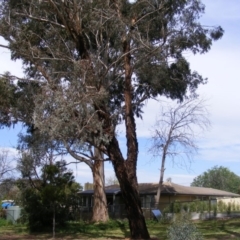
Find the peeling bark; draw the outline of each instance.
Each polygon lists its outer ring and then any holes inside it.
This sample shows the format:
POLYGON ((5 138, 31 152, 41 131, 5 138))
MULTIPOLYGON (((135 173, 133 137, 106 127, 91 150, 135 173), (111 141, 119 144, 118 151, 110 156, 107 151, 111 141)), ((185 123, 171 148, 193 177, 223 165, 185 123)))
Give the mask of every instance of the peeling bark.
POLYGON ((125 202, 131 235, 132 239, 150 239, 145 220, 141 207, 141 203, 140 196, 138 190, 138 185, 136 172, 138 152, 138 145, 136 131, 136 127, 132 105, 132 69, 131 65, 130 44, 126 38, 123 42, 123 51, 125 55, 124 59, 125 77, 125 88, 124 92, 125 106, 125 125, 126 129, 127 149, 127 159, 125 160, 122 155, 117 140, 114 136, 108 148, 108 151, 114 167, 115 172, 119 182, 121 189, 122 196, 125 202))
POLYGON ((96 160, 94 161, 92 173, 93 173, 94 193, 94 198, 93 211, 92 222, 105 222, 109 220, 109 218, 107 206, 107 201, 105 192, 104 167, 104 162, 100 152, 96 149, 95 150, 95 154, 96 160))

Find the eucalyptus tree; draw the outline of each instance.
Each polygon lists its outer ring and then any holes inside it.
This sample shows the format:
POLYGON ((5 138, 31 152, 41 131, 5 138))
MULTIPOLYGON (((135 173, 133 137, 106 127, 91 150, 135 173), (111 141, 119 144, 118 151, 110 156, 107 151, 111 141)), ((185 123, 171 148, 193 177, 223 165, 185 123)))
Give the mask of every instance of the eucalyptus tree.
POLYGON ((39 83, 34 81, 29 82, 25 79, 20 78, 13 76, 8 72, 1 74, 0 79, 0 128, 14 126, 18 122, 22 122, 26 127, 27 125, 30 129, 33 124, 33 114, 35 105, 34 104, 34 99, 35 95, 39 94, 40 88, 39 83))
POLYGON ((149 150, 153 155, 155 157, 160 157, 161 166, 159 183, 156 198, 156 203, 159 205, 164 175, 166 160, 170 158, 173 162, 177 161, 176 158, 180 159, 186 157, 191 161, 192 156, 196 153, 198 149, 197 140, 197 136, 205 131, 210 128, 210 122, 208 118, 209 114, 205 105, 205 100, 198 98, 190 98, 182 102, 174 105, 170 104, 162 108, 159 114, 155 124, 153 128, 152 139, 152 145, 149 150))
POLYGON ((131 237, 135 239, 148 239, 149 237, 141 207, 136 173, 138 153, 138 145, 135 118, 141 116, 145 100, 164 95, 173 99, 183 100, 188 91, 194 93, 199 84, 206 82, 197 72, 191 71, 188 61, 184 56, 185 52, 204 53, 209 51, 213 41, 218 39, 223 35, 222 27, 214 27, 202 26, 198 19, 204 12, 204 5, 198 0, 181 0, 177 1, 167 0, 139 0, 135 1, 123 0, 64 0, 60 1, 54 0, 29 1, 25 0, 1 0, 0 21, 0 36, 4 37, 12 54, 12 59, 22 59, 25 70, 26 79, 37 81, 42 85, 41 94, 37 94, 34 99, 34 124, 43 132, 47 132, 55 139, 61 140, 70 154, 77 154, 81 160, 91 157, 95 158, 94 154, 86 155, 86 151, 92 146, 112 162, 126 206, 129 222, 131 237), (125 125, 127 144, 127 153, 125 158, 120 148, 115 129, 122 121, 125 125))

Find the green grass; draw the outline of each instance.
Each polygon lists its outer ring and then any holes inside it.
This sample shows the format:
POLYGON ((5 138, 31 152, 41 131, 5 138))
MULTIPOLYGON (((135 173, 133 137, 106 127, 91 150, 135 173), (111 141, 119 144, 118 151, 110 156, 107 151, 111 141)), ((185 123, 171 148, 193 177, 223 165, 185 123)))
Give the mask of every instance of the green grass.
POLYGON ((231 238, 240 240, 240 219, 238 218, 235 218, 231 219, 223 219, 213 220, 203 221, 196 223, 198 228, 203 234, 206 240, 207 239, 231 239, 231 238))
MULTIPOLYGON (((121 239, 128 238, 130 234, 127 221, 112 220, 105 224, 101 223, 97 224, 92 224, 84 222, 69 222, 65 228, 60 229, 56 228, 56 238, 61 239, 121 239)), ((230 239, 240 239, 240 218, 236 218, 232 219, 225 219, 213 220, 199 221, 195 222, 196 226, 202 233, 205 239, 217 240, 230 239)), ((25 225, 17 224, 13 225, 8 222, 0 219, 0 239, 12 239, 5 237, 10 235, 15 237, 14 239, 20 240, 21 239, 46 239, 51 238, 51 231, 38 233, 29 233, 28 229, 25 225)), ((147 225, 151 236, 159 239, 166 240, 167 238, 167 229, 171 223, 163 222, 147 221, 147 225)))

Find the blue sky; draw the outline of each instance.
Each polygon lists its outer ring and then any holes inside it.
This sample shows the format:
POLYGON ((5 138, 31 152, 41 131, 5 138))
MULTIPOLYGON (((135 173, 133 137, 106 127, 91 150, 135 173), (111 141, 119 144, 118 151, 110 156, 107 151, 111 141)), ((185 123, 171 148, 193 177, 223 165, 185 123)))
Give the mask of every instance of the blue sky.
MULTIPOLYGON (((199 150, 198 154, 193 157, 193 161, 190 164, 187 159, 183 160, 181 166, 168 161, 166 166, 165 179, 171 177, 173 182, 184 185, 188 185, 192 182, 193 178, 215 165, 219 165, 227 167, 240 176, 240 105, 240 76, 239 72, 240 66, 240 0, 220 0, 210 1, 204 0, 203 2, 206 6, 206 11, 201 21, 206 25, 214 26, 221 25, 225 31, 225 33, 222 39, 214 43, 210 52, 204 55, 187 56, 191 64, 191 68, 197 71, 204 77, 208 77, 208 84, 199 87, 198 91, 199 95, 207 99, 208 108, 210 113, 209 117, 212 125, 210 131, 204 133, 198 141, 199 150)), ((158 110, 160 110, 161 102, 148 101, 144 109, 144 113, 143 120, 137 119, 137 132, 139 139, 139 147, 138 178, 139 182, 158 182, 160 163, 159 159, 152 159, 152 156, 148 153, 150 132, 151 126, 154 124, 158 110)), ((13 129, 6 129, 0 130, 0 147, 9 149, 14 156, 15 153, 14 148, 17 142, 17 134, 22 130, 21 126, 17 126, 13 129)), ((9 52, 5 49, 0 49, 0 72, 9 71, 17 75, 21 74, 21 62, 11 62, 9 52)), ((88 166, 82 163, 72 167, 77 179, 80 183, 89 182, 93 180, 88 166)), ((106 178, 114 175, 113 170, 110 163, 105 163, 106 178)), ((125 141, 120 137, 121 147, 125 148, 125 141)), ((119 126, 120 136, 123 132, 119 126)), ((178 162, 179 159, 174 159, 178 162)))

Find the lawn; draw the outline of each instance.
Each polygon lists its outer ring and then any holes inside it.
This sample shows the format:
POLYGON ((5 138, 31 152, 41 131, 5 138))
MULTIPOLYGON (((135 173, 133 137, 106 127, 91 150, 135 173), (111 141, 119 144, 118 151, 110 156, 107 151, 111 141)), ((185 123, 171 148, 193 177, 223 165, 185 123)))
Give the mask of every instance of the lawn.
MULTIPOLYGON (((69 223, 65 228, 61 229, 57 229, 56 235, 56 239, 102 239, 128 239, 129 235, 129 231, 127 221, 111 221, 107 224, 90 224, 82 222, 69 223)), ((240 218, 235 218, 231 219, 226 219, 210 220, 194 222, 202 233, 205 239, 215 240, 232 239, 240 239, 240 218)), ((12 225, 6 222, 0 220, 0 240, 5 240, 42 239, 52 239, 51 230, 37 233, 29 233, 27 227, 23 225, 12 225)), ((165 222, 160 222, 148 221, 147 223, 150 234, 153 239, 166 240, 167 238, 167 234, 166 230, 170 224, 165 222)))

